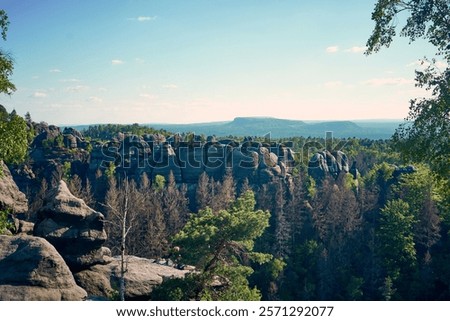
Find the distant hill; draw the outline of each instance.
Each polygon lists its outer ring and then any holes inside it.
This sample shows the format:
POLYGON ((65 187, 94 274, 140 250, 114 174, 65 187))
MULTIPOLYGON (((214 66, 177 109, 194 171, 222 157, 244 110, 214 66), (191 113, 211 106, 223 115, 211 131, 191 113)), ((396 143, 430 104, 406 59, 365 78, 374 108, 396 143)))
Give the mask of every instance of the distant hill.
POLYGON ((237 136, 263 136, 270 132, 271 137, 276 138, 285 138, 297 136, 312 137, 324 137, 326 131, 332 131, 334 136, 342 138, 350 137, 380 139, 385 139, 390 138, 401 121, 337 121, 309 122, 294 120, 281 119, 266 117, 238 117, 233 120, 228 122, 197 123, 191 124, 146 124, 157 129, 164 129, 174 132, 194 132, 197 134, 224 136, 232 135, 237 136))
MULTIPOLYGON (((193 132, 197 134, 211 135, 215 135, 219 137, 225 137, 230 135, 237 136, 266 136, 269 132, 272 138, 286 138, 298 136, 309 137, 324 137, 326 131, 332 131, 334 137, 341 138, 351 137, 377 139, 387 139, 391 137, 395 130, 402 121, 400 120, 372 120, 350 121, 306 121, 282 119, 267 117, 237 117, 231 121, 201 123, 183 124, 162 124, 154 123, 140 124, 159 129, 164 129, 171 132, 178 132, 180 133, 193 132)), ((78 125, 73 127, 79 130, 85 129, 90 125, 78 125)))

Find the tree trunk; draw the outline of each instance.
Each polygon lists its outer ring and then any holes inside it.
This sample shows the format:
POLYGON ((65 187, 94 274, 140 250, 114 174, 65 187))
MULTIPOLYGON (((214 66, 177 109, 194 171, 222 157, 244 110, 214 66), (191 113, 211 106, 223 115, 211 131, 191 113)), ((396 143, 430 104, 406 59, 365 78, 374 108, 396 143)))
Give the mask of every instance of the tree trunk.
POLYGON ((125 275, 126 271, 125 260, 126 238, 127 234, 127 229, 126 222, 127 224, 128 204, 129 188, 127 179, 125 179, 125 194, 124 211, 122 219, 121 248, 121 267, 120 282, 119 289, 120 299, 121 301, 125 301, 125 275))

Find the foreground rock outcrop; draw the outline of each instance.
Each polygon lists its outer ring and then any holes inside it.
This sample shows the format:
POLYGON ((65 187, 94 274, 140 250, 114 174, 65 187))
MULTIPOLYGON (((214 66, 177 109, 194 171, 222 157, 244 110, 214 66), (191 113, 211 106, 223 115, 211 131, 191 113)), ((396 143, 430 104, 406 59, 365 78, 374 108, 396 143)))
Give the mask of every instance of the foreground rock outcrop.
POLYGON ((28 236, 0 236, 0 300, 18 300, 22 301, 41 300, 49 301, 58 300, 68 300, 72 301, 85 299, 87 295, 86 291, 76 284, 72 274, 62 257, 51 244, 44 239, 38 237, 28 236))
POLYGON ((27 212, 28 208, 28 202, 24 193, 20 192, 20 191, 13 179, 9 170, 7 166, 0 159, 0 210, 5 209, 9 209, 16 213, 23 213, 27 212))
POLYGON ((110 255, 109 249, 102 247, 107 238, 104 226, 104 215, 88 207, 83 200, 72 195, 64 181, 60 181, 57 187, 51 190, 46 197, 44 205, 38 212, 38 219, 34 227, 34 235, 42 237, 49 241, 59 252, 72 270, 81 270, 96 264, 106 264, 110 255))
MULTIPOLYGON (((126 256, 126 266, 125 281, 126 287, 125 296, 126 300, 148 300, 154 287, 162 283, 165 278, 182 278, 190 271, 181 270, 168 266, 155 263, 151 260, 132 256, 126 256)), ((95 265, 86 270, 78 272, 74 276, 78 284, 85 289, 89 296, 110 298, 117 292, 120 274, 120 257, 114 257, 112 262, 106 265, 95 265)))

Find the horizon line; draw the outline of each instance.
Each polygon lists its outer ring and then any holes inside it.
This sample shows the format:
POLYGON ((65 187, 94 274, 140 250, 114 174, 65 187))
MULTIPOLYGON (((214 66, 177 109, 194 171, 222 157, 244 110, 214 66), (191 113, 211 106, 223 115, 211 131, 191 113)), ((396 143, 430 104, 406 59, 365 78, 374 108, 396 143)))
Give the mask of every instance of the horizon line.
POLYGON ((391 118, 375 118, 353 119, 335 119, 337 120, 329 119, 301 119, 279 118, 271 116, 237 116, 230 120, 215 120, 198 122, 188 123, 183 123, 155 122, 128 122, 124 123, 112 122, 104 122, 69 124, 57 124, 56 126, 60 127, 77 126, 100 125, 114 124, 119 125, 129 125, 133 124, 144 125, 198 125, 202 124, 223 123, 232 122, 238 118, 255 119, 271 119, 291 121, 314 122, 405 122, 405 119, 391 118))

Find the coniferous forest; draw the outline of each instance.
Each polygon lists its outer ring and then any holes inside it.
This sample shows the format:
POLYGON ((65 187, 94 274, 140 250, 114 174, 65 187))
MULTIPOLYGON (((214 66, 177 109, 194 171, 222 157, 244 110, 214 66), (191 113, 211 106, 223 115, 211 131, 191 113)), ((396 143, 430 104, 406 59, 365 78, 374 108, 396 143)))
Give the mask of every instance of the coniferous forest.
MULTIPOLYGON (((427 40, 447 65, 438 65, 436 59, 423 59, 424 68, 416 72, 416 86, 429 90, 429 97, 411 100, 409 114, 390 139, 334 138, 327 132, 326 137, 289 137, 273 140, 269 137, 207 136, 194 132, 176 133, 136 124, 102 124, 87 126, 83 129, 65 128, 34 121, 30 113, 23 116, 0 105, 0 212, 0 234, 12 236, 20 235, 20 222, 41 223, 51 195, 63 180, 74 197, 80 199, 101 218, 107 237, 101 240, 111 257, 122 257, 122 267, 118 295, 124 300, 124 257, 131 256, 145 258, 177 270, 190 271, 180 278, 170 278, 152 288, 150 300, 313 300, 450 300, 450 180, 449 176, 450 76, 450 6, 447 0, 427 1, 380 1, 375 6, 372 16, 375 26, 367 42, 365 55, 373 55, 391 45, 399 35, 414 43, 419 38, 427 40), (24 193, 26 206, 19 209, 13 205, 24 193), (396 18, 400 14, 408 14, 404 24, 400 27, 396 18), (11 178, 15 187, 3 183, 11 178)), ((10 54, 0 50, 0 93, 11 95, 16 89, 11 79, 14 61, 10 54)), ((5 41, 9 24, 7 13, 0 9, 0 32, 5 41)), ((70 265, 71 273, 79 273, 83 267, 70 265)), ((35 227, 28 231, 35 234, 40 229, 35 227)), ((107 299, 118 299, 117 294, 107 299)))

